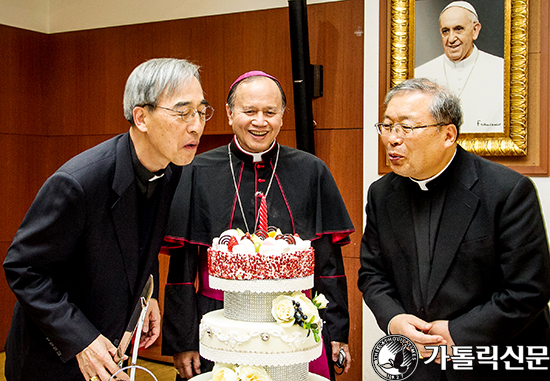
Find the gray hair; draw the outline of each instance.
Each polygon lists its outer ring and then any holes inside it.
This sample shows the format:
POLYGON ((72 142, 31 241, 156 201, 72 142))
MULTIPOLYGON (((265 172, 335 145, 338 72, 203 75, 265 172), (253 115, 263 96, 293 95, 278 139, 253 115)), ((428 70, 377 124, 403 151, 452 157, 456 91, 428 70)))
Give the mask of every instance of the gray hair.
POLYGON ((398 94, 409 92, 419 92, 431 96, 432 100, 428 110, 437 123, 448 124, 454 124, 457 129, 457 139, 459 134, 460 128, 463 122, 463 116, 459 98, 443 87, 425 78, 413 78, 404 81, 390 89, 386 96, 384 104, 387 107, 392 98, 398 94))
POLYGON ((157 106, 161 95, 170 96, 182 85, 186 85, 193 76, 200 81, 199 70, 198 66, 184 59, 166 58, 150 59, 136 67, 130 75, 126 83, 123 104, 125 118, 134 126, 133 113, 133 109, 138 106, 150 105, 157 106))

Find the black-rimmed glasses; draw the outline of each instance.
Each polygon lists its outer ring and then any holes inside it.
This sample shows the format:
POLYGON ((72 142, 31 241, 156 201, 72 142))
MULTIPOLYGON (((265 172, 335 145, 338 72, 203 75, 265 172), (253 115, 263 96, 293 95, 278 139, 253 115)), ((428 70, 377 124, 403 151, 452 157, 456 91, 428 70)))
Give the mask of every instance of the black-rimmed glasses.
POLYGON ((197 113, 201 121, 205 122, 211 119, 214 113, 214 108, 208 105, 203 109, 199 111, 193 107, 189 106, 182 110, 178 110, 161 106, 156 106, 149 104, 143 106, 149 106, 155 108, 159 108, 177 113, 181 118, 185 122, 191 122, 194 118, 197 113))
POLYGON ((392 124, 380 123, 375 123, 374 125, 379 135, 383 136, 390 135, 393 129, 397 135, 403 137, 411 134, 414 130, 423 128, 441 126, 445 125, 444 123, 440 123, 427 125, 417 126, 410 126, 399 123, 392 124))

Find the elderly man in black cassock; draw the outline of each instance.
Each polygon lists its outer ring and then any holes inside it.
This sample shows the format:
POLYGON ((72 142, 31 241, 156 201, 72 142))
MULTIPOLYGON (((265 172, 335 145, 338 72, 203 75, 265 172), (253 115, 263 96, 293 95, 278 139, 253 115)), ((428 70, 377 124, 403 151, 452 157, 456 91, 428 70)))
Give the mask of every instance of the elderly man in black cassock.
POLYGON ((306 152, 280 145, 276 139, 283 123, 286 99, 278 80, 264 72, 247 72, 237 79, 230 88, 226 108, 228 119, 235 134, 230 143, 196 157, 193 165, 185 168, 173 202, 166 240, 172 243, 169 275, 165 295, 165 308, 163 328, 163 354, 173 355, 179 379, 191 377, 212 367, 199 358, 199 325, 202 314, 223 307, 223 293, 208 287, 206 250, 214 238, 227 229, 236 228, 252 233, 256 230, 259 204, 258 192, 262 192, 267 198, 269 225, 279 227, 283 233, 298 233, 302 239, 311 240, 316 253, 315 279, 314 292, 323 293, 329 301, 328 307, 321 316, 326 322, 323 329, 327 359, 313 365, 312 371, 334 378, 332 360, 336 361, 340 349, 344 349, 348 360, 345 372, 349 369, 351 358, 348 347, 349 320, 347 290, 341 247, 350 242, 349 237, 354 229, 338 189, 327 167, 320 159, 306 152), (199 278, 198 292, 194 292, 196 273, 199 278))

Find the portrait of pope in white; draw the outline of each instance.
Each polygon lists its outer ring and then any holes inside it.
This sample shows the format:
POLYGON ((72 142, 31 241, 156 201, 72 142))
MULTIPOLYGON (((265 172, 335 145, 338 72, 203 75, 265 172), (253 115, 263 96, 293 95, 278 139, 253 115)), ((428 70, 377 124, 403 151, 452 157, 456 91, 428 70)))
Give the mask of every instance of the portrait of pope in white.
MULTIPOLYGON (((447 88, 460 98, 464 114, 464 122, 461 128, 461 133, 504 133, 504 61, 502 52, 493 52, 500 49, 493 43, 489 43, 493 51, 488 52, 477 47, 477 42, 482 33, 495 35, 494 31, 482 29, 483 20, 472 3, 464 1, 454 1, 442 6, 440 1, 420 1, 415 1, 417 32, 416 36, 417 56, 415 62, 415 77, 425 77, 447 88), (419 45, 423 39, 418 30, 429 17, 432 23, 438 19, 440 43, 437 49, 443 53, 425 62, 427 54, 419 45)), ((494 8, 496 13, 484 12, 483 17, 487 18, 491 27, 500 21, 503 29, 504 19, 503 11, 504 1, 483 2, 483 10, 494 8)), ((435 44, 431 43, 430 51, 436 51, 435 44)), ((503 45, 503 38, 499 41, 497 36, 496 41, 503 45)))

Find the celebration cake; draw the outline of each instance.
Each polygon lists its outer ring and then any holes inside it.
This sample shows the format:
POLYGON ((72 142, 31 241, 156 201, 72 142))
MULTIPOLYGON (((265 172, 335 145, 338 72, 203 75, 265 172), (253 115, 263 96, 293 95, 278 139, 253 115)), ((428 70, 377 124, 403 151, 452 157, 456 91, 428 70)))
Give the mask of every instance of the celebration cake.
POLYGON ((201 320, 199 336, 201 356, 215 362, 214 371, 195 377, 193 381, 211 380, 220 381, 258 380, 273 381, 298 381, 327 380, 322 377, 308 373, 309 362, 319 357, 322 352, 322 341, 320 335, 322 323, 317 309, 325 308, 328 302, 323 295, 317 295, 311 300, 301 291, 313 288, 314 252, 309 241, 300 239, 297 235, 282 234, 278 228, 258 229, 252 236, 237 229, 223 232, 219 238, 215 238, 208 252, 209 277, 210 287, 224 291, 224 309, 205 314, 201 320))

